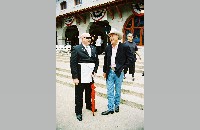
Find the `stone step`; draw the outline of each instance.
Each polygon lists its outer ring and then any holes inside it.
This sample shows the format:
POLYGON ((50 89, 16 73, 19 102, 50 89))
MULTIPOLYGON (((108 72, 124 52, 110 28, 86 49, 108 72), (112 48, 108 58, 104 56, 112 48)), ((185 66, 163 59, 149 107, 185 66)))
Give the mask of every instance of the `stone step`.
MULTIPOLYGON (((72 54, 70 53, 60 52, 56 52, 56 56, 70 56, 72 54)), ((138 52, 142 59, 144 59, 144 49, 143 52, 140 48, 138 52)), ((100 58, 104 57, 104 54, 102 54, 97 56, 101 57, 100 58)), ((136 56, 138 57, 137 54, 136 56)))
MULTIPOLYGON (((144 65, 144 61, 137 60, 136 63, 137 64, 139 64, 144 65)), ((99 61, 104 61, 104 59, 103 58, 99 58, 99 61)))
MULTIPOLYGON (((68 54, 62 51, 56 51, 56 55, 68 55, 68 54)), ((70 54, 71 56, 71 53, 70 54)))
MULTIPOLYGON (((66 55, 68 54, 64 51, 56 51, 56 55, 63 55, 61 54, 66 55)), ((138 49, 138 52, 140 56, 144 56, 144 50, 140 49, 138 49)), ((101 54, 98 56, 103 56, 105 54, 101 54)), ((70 54, 71 54, 71 53, 70 52, 70 54)))
MULTIPOLYGON (((135 73, 143 73, 144 69, 144 66, 137 65, 137 62, 136 64, 135 73), (143 69, 140 69, 141 68, 143 69)), ((71 66, 70 65, 69 61, 60 60, 56 60, 56 62, 66 63, 67 66, 68 64, 67 68, 71 66)), ((101 63, 99 66, 99 69, 103 68, 103 65, 101 63)))
MULTIPOLYGON (((142 88, 144 88, 144 84, 142 84, 141 85, 141 81, 143 83, 144 79, 144 77, 140 77, 143 78, 137 81, 137 75, 135 78, 135 81, 133 82, 130 77, 128 80, 128 78, 123 80, 123 84, 129 86, 134 86, 142 88)), ((70 77, 71 79, 71 70, 59 68, 56 68, 56 71, 60 74, 62 74, 62 76, 70 77)), ((102 75, 103 74, 99 74, 99 72, 97 72, 96 77, 97 79, 105 81, 103 80, 105 80, 102 75)))
MULTIPOLYGON (((136 83, 143 83, 144 81, 144 77, 142 75, 143 70, 139 70, 139 72, 137 68, 135 71, 135 75, 134 73, 135 77, 134 83, 135 82, 136 83)), ((126 81, 127 81, 131 83, 133 82, 132 80, 132 76, 133 75, 129 74, 129 70, 126 75, 126 79, 123 80, 126 81)), ((100 78, 104 78, 102 77, 103 73, 103 68, 98 68, 97 72, 97 76, 99 76, 100 78)))
MULTIPOLYGON (((123 87, 125 90, 125 92, 134 92, 134 95, 136 92, 138 96, 139 95, 141 97, 143 97, 144 89, 144 84, 137 83, 134 81, 135 82, 131 81, 132 82, 123 80, 123 86, 125 87, 123 87)), ((72 79, 71 73, 70 73, 66 71, 61 71, 60 69, 56 69, 56 75, 64 78, 68 78, 72 79)), ((100 77, 96 75, 94 79, 96 84, 97 82, 99 86, 106 87, 106 81, 103 77, 103 76, 100 77)))
MULTIPOLYGON (((122 92, 121 97, 121 103, 132 107, 137 108, 141 110, 145 109, 144 108, 144 99, 141 99, 137 97, 132 95, 124 94, 122 92)), ((101 87, 96 87, 95 92, 96 95, 107 99, 107 94, 106 89, 100 88, 101 87)), ((74 86, 73 82, 69 82, 70 80, 71 79, 67 79, 68 82, 62 81, 58 79, 56 79, 56 82, 65 86, 70 87, 74 87, 74 86)))
MULTIPOLYGON (((67 54, 64 53, 60 54, 56 54, 56 57, 59 58, 70 58, 71 56, 71 54, 67 54)), ((143 64, 144 64, 144 55, 141 55, 140 53, 140 55, 142 59, 140 61, 139 58, 136 54, 137 60, 138 58, 137 62, 139 62, 143 64)), ((99 60, 103 60, 102 61, 104 60, 104 55, 98 55, 99 60)))
MULTIPOLYGON (((56 53, 56 57, 59 58, 70 58, 71 56, 71 54, 61 54, 57 55, 56 53)), ((98 58, 102 60, 104 60, 104 55, 99 55, 98 58)), ((140 57, 143 59, 140 60, 138 56, 136 56, 138 60, 139 62, 139 60, 142 61, 143 61, 144 57, 140 57)))
MULTIPOLYGON (((125 85, 122 83, 122 89, 125 94, 131 94, 141 98, 144 98, 144 88, 139 87, 135 86, 131 86, 125 85)), ((101 87, 106 89, 106 80, 102 80, 100 79, 94 78, 95 83, 99 85, 101 87)))
MULTIPOLYGON (((71 62, 70 61, 70 58, 69 60, 70 57, 56 57, 56 61, 67 63, 71 62)), ((142 62, 138 60, 137 59, 136 64, 137 64, 141 66, 144 66, 144 62, 142 62)), ((103 63, 104 59, 99 59, 100 62, 103 66, 103 63)))
MULTIPOLYGON (((132 86, 124 85, 124 83, 122 83, 122 92, 125 94, 129 94, 142 98, 144 98, 144 88, 139 87, 135 86, 132 86)), ((101 80, 97 78, 94 78, 95 84, 99 87, 106 89, 107 88, 106 86, 106 82, 105 80, 101 80)), ((70 75, 68 73, 67 75, 61 74, 56 72, 56 76, 59 77, 65 81, 65 79, 70 79, 72 83, 72 79, 70 75)))
MULTIPOLYGON (((144 99, 140 98, 137 97, 137 96, 126 94, 121 93, 121 98, 124 100, 131 101, 129 102, 134 102, 139 104, 144 105, 144 99)), ((107 94, 107 90, 103 88, 99 87, 95 87, 97 88, 95 90, 98 92, 102 93, 106 95, 107 94)))
MULTIPOLYGON (((70 63, 70 60, 66 58, 56 58, 56 60, 57 62, 70 63)), ((144 71, 144 65, 140 63, 136 62, 136 68, 139 69, 143 69, 144 71)), ((100 60, 99 67, 103 67, 103 62, 101 61, 100 60)))

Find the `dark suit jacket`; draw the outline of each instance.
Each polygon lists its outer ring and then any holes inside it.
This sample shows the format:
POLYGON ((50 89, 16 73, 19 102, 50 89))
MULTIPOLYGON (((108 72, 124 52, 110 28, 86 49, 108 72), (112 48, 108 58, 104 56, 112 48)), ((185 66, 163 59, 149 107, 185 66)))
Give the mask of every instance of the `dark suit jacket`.
POLYGON ((134 52, 138 51, 138 48, 135 42, 133 41, 131 44, 129 41, 125 41, 124 45, 125 44, 126 44, 130 47, 131 51, 134 56, 135 63, 137 59, 136 57, 136 53, 134 52))
MULTIPOLYGON (((134 63, 134 58, 132 53, 131 52, 130 47, 126 44, 119 43, 116 56, 115 59, 116 66, 115 68, 115 72, 118 77, 119 77, 123 69, 128 67, 130 65, 134 63)), ((112 49, 112 45, 108 45, 105 49, 104 64, 103 68, 103 72, 106 73, 106 79, 107 79, 110 68, 111 63, 112 49)))
POLYGON ((97 70, 99 65, 99 61, 96 49, 95 47, 90 45, 91 49, 91 57, 89 57, 89 55, 85 48, 82 44, 78 45, 77 45, 72 48, 71 56, 70 59, 70 63, 72 78, 74 79, 79 78, 77 79, 81 80, 81 65, 77 63, 95 63, 95 67, 93 72, 97 73, 97 70))

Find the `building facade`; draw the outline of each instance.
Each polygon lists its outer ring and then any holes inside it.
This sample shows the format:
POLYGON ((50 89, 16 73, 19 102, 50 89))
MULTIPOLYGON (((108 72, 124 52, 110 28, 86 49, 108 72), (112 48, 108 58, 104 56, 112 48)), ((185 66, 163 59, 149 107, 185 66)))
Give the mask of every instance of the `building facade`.
POLYGON ((135 42, 140 46, 144 46, 144 0, 57 0, 56 3, 56 45, 64 45, 69 44, 72 46, 80 44, 79 36, 83 33, 87 32, 95 36, 95 40, 100 35, 103 41, 102 50, 103 50, 109 42, 107 35, 110 32, 111 28, 115 28, 123 33, 123 37, 122 42, 126 41, 126 35, 129 33, 133 33, 135 42))

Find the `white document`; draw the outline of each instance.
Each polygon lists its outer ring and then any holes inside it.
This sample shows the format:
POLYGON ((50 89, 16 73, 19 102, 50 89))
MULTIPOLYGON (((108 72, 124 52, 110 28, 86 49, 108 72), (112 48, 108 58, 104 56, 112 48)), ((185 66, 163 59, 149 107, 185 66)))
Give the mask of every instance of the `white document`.
POLYGON ((92 73, 94 69, 95 65, 94 63, 79 63, 81 66, 81 83, 88 83, 92 82, 92 73))

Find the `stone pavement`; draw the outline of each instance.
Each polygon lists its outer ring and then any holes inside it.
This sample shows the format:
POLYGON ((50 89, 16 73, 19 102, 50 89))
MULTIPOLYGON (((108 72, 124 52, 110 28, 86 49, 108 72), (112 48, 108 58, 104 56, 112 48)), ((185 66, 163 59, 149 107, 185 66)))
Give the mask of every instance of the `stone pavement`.
POLYGON ((56 130, 92 130, 90 129, 97 130, 144 130, 144 111, 122 104, 120 106, 120 111, 121 112, 103 116, 100 112, 107 110, 107 100, 104 98, 97 96, 96 97, 96 108, 98 109, 94 117, 91 111, 85 109, 85 103, 83 106, 83 120, 79 122, 76 118, 75 113, 74 114, 75 107, 74 103, 75 103, 74 97, 75 93, 75 89, 67 86, 61 85, 57 83, 56 88, 56 96, 57 94, 56 103, 56 130))
POLYGON ((57 130, 86 129, 106 129, 113 130, 111 129, 128 130, 143 130, 144 128, 144 78, 145 77, 141 76, 144 69, 144 48, 140 48, 139 52, 142 57, 142 61, 137 60, 136 65, 135 82, 131 80, 131 75, 127 75, 127 78, 123 81, 122 88, 122 95, 120 109, 120 113, 115 113, 111 115, 106 116, 102 116, 100 112, 107 110, 107 98, 106 96, 107 92, 106 87, 105 80, 102 76, 103 56, 105 55, 99 55, 100 64, 97 75, 94 80, 95 80, 96 92, 96 107, 98 110, 95 116, 92 115, 92 112, 85 109, 85 105, 84 103, 83 116, 83 121, 79 122, 76 118, 74 111, 75 104, 74 97, 74 85, 72 81, 69 63, 70 54, 62 53, 56 53, 56 97, 56 120, 57 130))

